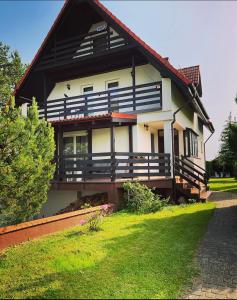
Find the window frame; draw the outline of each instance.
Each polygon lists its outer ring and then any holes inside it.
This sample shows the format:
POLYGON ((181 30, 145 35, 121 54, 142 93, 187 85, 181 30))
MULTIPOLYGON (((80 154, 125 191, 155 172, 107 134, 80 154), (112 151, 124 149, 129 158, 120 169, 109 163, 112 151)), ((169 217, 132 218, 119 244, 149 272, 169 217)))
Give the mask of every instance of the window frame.
POLYGON ((194 131, 190 128, 186 128, 184 131, 184 156, 188 157, 192 157, 197 158, 199 157, 199 152, 198 137, 199 135, 194 131))

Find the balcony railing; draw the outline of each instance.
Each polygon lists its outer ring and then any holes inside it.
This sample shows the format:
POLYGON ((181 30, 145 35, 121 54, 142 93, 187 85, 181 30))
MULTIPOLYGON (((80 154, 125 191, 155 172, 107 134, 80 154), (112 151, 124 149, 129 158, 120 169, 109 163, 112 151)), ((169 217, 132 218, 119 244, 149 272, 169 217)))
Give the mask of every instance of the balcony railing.
POLYGON ((114 112, 128 112, 145 111, 153 109, 161 109, 162 102, 161 91, 161 82, 154 82, 143 84, 110 90, 83 95, 68 97, 52 100, 47 100, 45 108, 41 108, 40 112, 40 116, 49 120, 52 119, 67 119, 92 115, 96 115, 114 112))
POLYGON ((126 152, 117 152, 113 153, 107 152, 109 153, 97 153, 70 155, 64 155, 56 157, 56 170, 55 179, 59 181, 85 181, 97 179, 106 179, 114 182, 116 179, 142 178, 148 179, 162 176, 167 177, 171 176, 170 163, 170 154, 126 152))
POLYGON ((115 49, 123 47, 127 45, 127 42, 119 35, 114 33, 108 28, 100 31, 95 31, 85 34, 64 40, 60 41, 56 41, 54 46, 51 48, 50 52, 43 56, 41 61, 38 66, 38 70, 41 70, 53 67, 54 66, 60 66, 66 64, 73 63, 91 56, 99 55, 115 49))

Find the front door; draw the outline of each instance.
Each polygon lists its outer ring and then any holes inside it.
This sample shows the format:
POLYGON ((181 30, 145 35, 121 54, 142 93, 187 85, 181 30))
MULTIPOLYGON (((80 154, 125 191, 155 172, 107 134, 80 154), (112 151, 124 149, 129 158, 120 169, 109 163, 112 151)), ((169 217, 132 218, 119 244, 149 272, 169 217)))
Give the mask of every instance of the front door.
MULTIPOLYGON (((159 153, 164 153, 164 131, 165 130, 161 129, 159 130, 158 131, 158 149, 159 153)), ((175 156, 179 156, 179 135, 178 130, 174 129, 174 150, 175 156)))
POLYGON ((80 169, 81 165, 80 164, 80 160, 84 160, 84 154, 88 154, 88 132, 86 131, 78 131, 80 132, 72 133, 65 133, 63 137, 63 155, 65 155, 65 164, 64 164, 66 171, 66 175, 72 174, 73 176, 72 177, 68 177, 67 181, 72 181, 73 179, 78 180, 82 179, 81 178, 82 171, 77 169, 80 169), (78 179, 77 177, 78 174, 78 179))

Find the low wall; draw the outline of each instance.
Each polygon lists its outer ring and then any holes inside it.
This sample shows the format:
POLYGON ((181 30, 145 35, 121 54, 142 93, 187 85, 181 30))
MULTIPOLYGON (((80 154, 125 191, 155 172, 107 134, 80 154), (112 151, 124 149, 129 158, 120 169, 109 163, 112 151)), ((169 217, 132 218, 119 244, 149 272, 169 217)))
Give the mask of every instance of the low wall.
POLYGON ((80 225, 80 220, 88 220, 88 218, 97 212, 102 212, 106 214, 113 212, 114 208, 114 204, 108 204, 99 206, 67 213, 55 216, 40 219, 22 223, 15 225, 0 228, 0 250, 4 249, 12 245, 15 245, 44 235, 66 229, 73 226, 80 225))

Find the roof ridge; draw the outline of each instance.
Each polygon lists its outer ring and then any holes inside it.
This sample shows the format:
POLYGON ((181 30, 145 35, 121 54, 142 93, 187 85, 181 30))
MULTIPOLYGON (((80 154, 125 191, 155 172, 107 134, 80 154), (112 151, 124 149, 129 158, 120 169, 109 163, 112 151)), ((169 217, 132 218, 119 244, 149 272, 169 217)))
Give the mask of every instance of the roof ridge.
POLYGON ((142 46, 146 46, 144 47, 162 63, 174 73, 182 80, 188 85, 191 84, 191 81, 183 75, 180 76, 180 73, 177 68, 174 67, 168 60, 164 58, 155 50, 149 45, 145 42, 137 35, 126 25, 119 19, 108 9, 98 0, 93 0, 93 2, 99 6, 102 9, 109 15, 126 31, 142 46))

